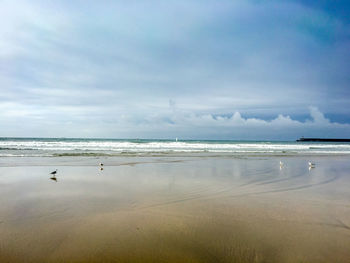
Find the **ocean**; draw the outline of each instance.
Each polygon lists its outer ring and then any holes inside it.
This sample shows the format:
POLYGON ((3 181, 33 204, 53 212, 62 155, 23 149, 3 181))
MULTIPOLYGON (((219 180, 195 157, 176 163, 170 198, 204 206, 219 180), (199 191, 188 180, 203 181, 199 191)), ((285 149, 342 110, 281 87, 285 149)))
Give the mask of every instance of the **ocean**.
POLYGON ((98 139, 66 138, 0 138, 0 157, 31 157, 80 156, 112 156, 135 155, 152 155, 156 154, 160 155, 171 154, 198 154, 202 153, 213 154, 254 155, 334 155, 350 154, 350 143, 336 143, 304 142, 282 141, 234 141, 202 140, 177 140, 137 139, 98 139))

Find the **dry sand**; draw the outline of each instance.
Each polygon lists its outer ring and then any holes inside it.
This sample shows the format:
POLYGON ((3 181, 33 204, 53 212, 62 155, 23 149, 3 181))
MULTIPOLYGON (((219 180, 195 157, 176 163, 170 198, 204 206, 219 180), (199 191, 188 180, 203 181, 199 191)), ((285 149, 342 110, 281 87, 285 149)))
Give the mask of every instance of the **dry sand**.
POLYGON ((309 171, 307 163, 311 157, 249 157, 240 158, 227 156, 213 157, 153 157, 83 158, 79 157, 53 158, 4 158, 0 160, 0 262, 350 262, 350 157, 312 157, 317 167, 309 171), (58 168, 57 181, 50 180, 49 172, 58 168), (99 169, 98 162, 104 162, 104 171, 99 169), (280 170, 279 160, 286 165, 280 170))

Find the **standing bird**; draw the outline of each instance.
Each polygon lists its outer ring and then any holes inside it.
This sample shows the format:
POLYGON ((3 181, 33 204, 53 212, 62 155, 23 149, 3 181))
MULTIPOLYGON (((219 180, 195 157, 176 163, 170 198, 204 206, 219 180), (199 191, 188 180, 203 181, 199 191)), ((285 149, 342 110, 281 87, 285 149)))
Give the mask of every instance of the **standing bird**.
POLYGON ((309 164, 309 168, 315 168, 315 163, 313 163, 309 161, 308 164, 309 164))
POLYGON ((280 163, 280 167, 284 166, 284 164, 281 160, 280 163))
POLYGON ((104 164, 102 163, 98 163, 100 164, 98 165, 102 167, 104 164))
POLYGON ((56 173, 57 175, 57 169, 54 171, 53 171, 50 173, 52 176, 50 179, 57 182, 56 173))

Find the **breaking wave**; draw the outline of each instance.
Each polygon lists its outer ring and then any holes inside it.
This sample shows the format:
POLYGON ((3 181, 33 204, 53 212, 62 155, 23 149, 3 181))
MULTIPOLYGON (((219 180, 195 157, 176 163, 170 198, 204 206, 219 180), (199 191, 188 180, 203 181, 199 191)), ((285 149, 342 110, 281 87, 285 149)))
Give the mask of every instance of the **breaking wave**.
POLYGON ((350 143, 335 143, 293 142, 277 142, 257 141, 253 142, 241 141, 188 141, 154 140, 123 140, 101 139, 39 139, 29 138, 25 139, 21 138, 0 138, 0 156, 4 157, 11 156, 109 156, 128 155, 151 154, 198 153, 224 153, 241 155, 250 154, 288 155, 307 154, 350 154, 350 143))

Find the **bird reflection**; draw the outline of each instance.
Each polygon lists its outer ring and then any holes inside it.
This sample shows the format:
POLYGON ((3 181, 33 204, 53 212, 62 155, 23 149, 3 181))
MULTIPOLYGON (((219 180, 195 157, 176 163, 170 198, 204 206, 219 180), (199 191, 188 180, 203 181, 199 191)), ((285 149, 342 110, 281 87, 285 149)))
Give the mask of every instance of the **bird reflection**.
POLYGON ((55 176, 51 176, 53 177, 50 177, 50 179, 56 182, 57 182, 57 178, 55 176))
POLYGON ((99 170, 102 171, 105 169, 102 167, 100 167, 99 170))

